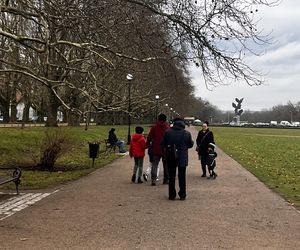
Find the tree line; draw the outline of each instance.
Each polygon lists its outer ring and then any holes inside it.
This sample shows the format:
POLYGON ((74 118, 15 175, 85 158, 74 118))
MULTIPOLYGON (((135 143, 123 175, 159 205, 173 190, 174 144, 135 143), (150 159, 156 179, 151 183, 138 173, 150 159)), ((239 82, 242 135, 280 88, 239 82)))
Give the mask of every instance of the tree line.
POLYGON ((234 1, 220 0, 201 1, 179 0, 168 1, 160 0, 106 0, 0 0, 0 108, 5 122, 16 121, 16 107, 19 102, 24 102, 23 121, 28 120, 29 108, 34 108, 39 118, 47 117, 46 126, 57 126, 57 111, 64 113, 64 120, 71 125, 78 125, 81 120, 93 117, 100 123, 112 120, 117 123, 122 123, 128 114, 137 119, 152 118, 157 102, 154 95, 160 95, 159 104, 162 111, 165 103, 173 107, 177 114, 188 115, 211 109, 210 104, 194 96, 194 90, 187 68, 192 64, 198 67, 203 76, 203 85, 217 85, 225 82, 242 80, 251 85, 260 85, 263 80, 258 73, 245 63, 244 56, 252 52, 253 44, 262 44, 268 40, 257 27, 257 14, 261 5, 270 6, 277 4, 277 0, 234 1), (126 76, 129 72, 134 76, 129 89, 126 76), (128 110, 129 91, 131 95, 132 110, 128 110))
MULTIPOLYGON (((246 110, 242 113, 241 118, 240 118, 242 122, 255 123, 257 122, 270 123, 270 121, 276 121, 278 122, 283 121, 296 122, 300 122, 300 101, 296 103, 289 102, 285 104, 276 105, 269 109, 264 109, 260 111, 256 111, 246 110)), ((223 111, 219 109, 215 106, 211 104, 207 104, 209 108, 203 109, 207 112, 202 113, 199 117, 203 117, 203 120, 211 121, 214 123, 228 123, 233 121, 235 115, 233 111, 223 111)))

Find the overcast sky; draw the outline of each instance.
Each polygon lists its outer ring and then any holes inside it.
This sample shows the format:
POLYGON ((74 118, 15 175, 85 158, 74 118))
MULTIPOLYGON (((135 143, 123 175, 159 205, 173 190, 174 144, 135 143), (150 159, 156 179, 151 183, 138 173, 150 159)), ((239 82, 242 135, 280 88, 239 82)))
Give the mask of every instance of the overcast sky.
POLYGON ((208 101, 222 110, 232 110, 232 103, 236 97, 240 98, 245 97, 241 107, 247 110, 257 110, 268 109, 279 104, 285 104, 289 101, 295 103, 300 101, 300 0, 282 0, 282 3, 278 6, 270 8, 259 8, 259 12, 262 19, 260 22, 260 27, 263 27, 266 33, 272 32, 271 36, 273 40, 272 44, 265 47, 264 55, 260 57, 251 58, 251 62, 262 71, 267 73, 264 86, 249 86, 243 82, 228 86, 219 86, 211 91, 207 90, 205 85, 202 79, 200 70, 196 68, 191 68, 191 76, 196 87, 196 95, 208 101))

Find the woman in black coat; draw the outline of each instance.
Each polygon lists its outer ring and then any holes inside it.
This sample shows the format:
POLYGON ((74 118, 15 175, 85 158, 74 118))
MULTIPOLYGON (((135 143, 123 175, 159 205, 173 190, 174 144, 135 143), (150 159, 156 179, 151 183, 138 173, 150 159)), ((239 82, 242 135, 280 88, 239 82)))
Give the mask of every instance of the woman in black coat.
POLYGON ((200 177, 206 177, 206 169, 208 153, 208 147, 209 143, 214 143, 215 145, 213 132, 209 130, 209 124, 206 120, 202 125, 202 129, 203 130, 199 131, 196 141, 197 147, 196 151, 197 150, 199 157, 199 158, 201 161, 202 172, 202 176, 200 177))

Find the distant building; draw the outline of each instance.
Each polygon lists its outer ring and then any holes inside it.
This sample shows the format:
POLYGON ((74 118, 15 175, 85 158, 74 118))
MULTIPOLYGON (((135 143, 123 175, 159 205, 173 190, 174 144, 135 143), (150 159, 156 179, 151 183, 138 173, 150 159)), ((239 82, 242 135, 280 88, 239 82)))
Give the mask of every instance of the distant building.
MULTIPOLYGON (((17 121, 22 121, 23 119, 23 113, 25 105, 22 101, 18 103, 16 109, 17 107, 17 113, 16 115, 17 121)), ((31 107, 29 109, 29 121, 37 122, 38 118, 36 110, 31 107)), ((57 114, 57 120, 60 122, 64 121, 63 120, 63 115, 62 111, 58 111, 57 114)), ((43 117, 43 120, 46 121, 47 119, 47 117, 43 117)), ((9 111, 9 115, 11 116, 11 108, 9 111)))
MULTIPOLYGON (((23 102, 19 102, 17 105, 17 112, 16 116, 17 120, 23 120, 23 111, 25 106, 23 102)), ((36 115, 36 111, 31 107, 29 109, 29 120, 32 120, 36 115)), ((11 116, 11 113, 10 114, 11 116)))
POLYGON ((188 124, 193 124, 195 120, 195 117, 191 116, 189 117, 185 117, 183 118, 185 123, 188 124))
POLYGON ((193 123, 195 119, 195 117, 184 117, 184 121, 186 122, 193 123))

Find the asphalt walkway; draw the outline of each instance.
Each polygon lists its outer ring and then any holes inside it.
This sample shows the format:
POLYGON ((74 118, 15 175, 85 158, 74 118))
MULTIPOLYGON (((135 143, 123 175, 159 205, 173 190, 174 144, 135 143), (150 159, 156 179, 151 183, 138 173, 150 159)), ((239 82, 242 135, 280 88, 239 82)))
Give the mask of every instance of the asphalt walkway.
MULTIPOLYGON (((215 181, 200 177, 200 166, 195 149, 190 149, 190 162, 187 173, 187 198, 184 202, 179 200, 169 201, 167 194, 167 185, 151 186, 149 182, 141 184, 134 184, 130 182, 133 163, 129 156, 125 156, 79 180, 60 187, 57 192, 46 190, 48 196, 0 221, 0 249, 296 249, 300 249, 300 213, 278 195, 269 189, 255 177, 244 169, 235 161, 218 149, 218 165, 217 169, 218 177, 215 181)), ((191 126, 192 137, 196 139, 196 131, 191 126)))

